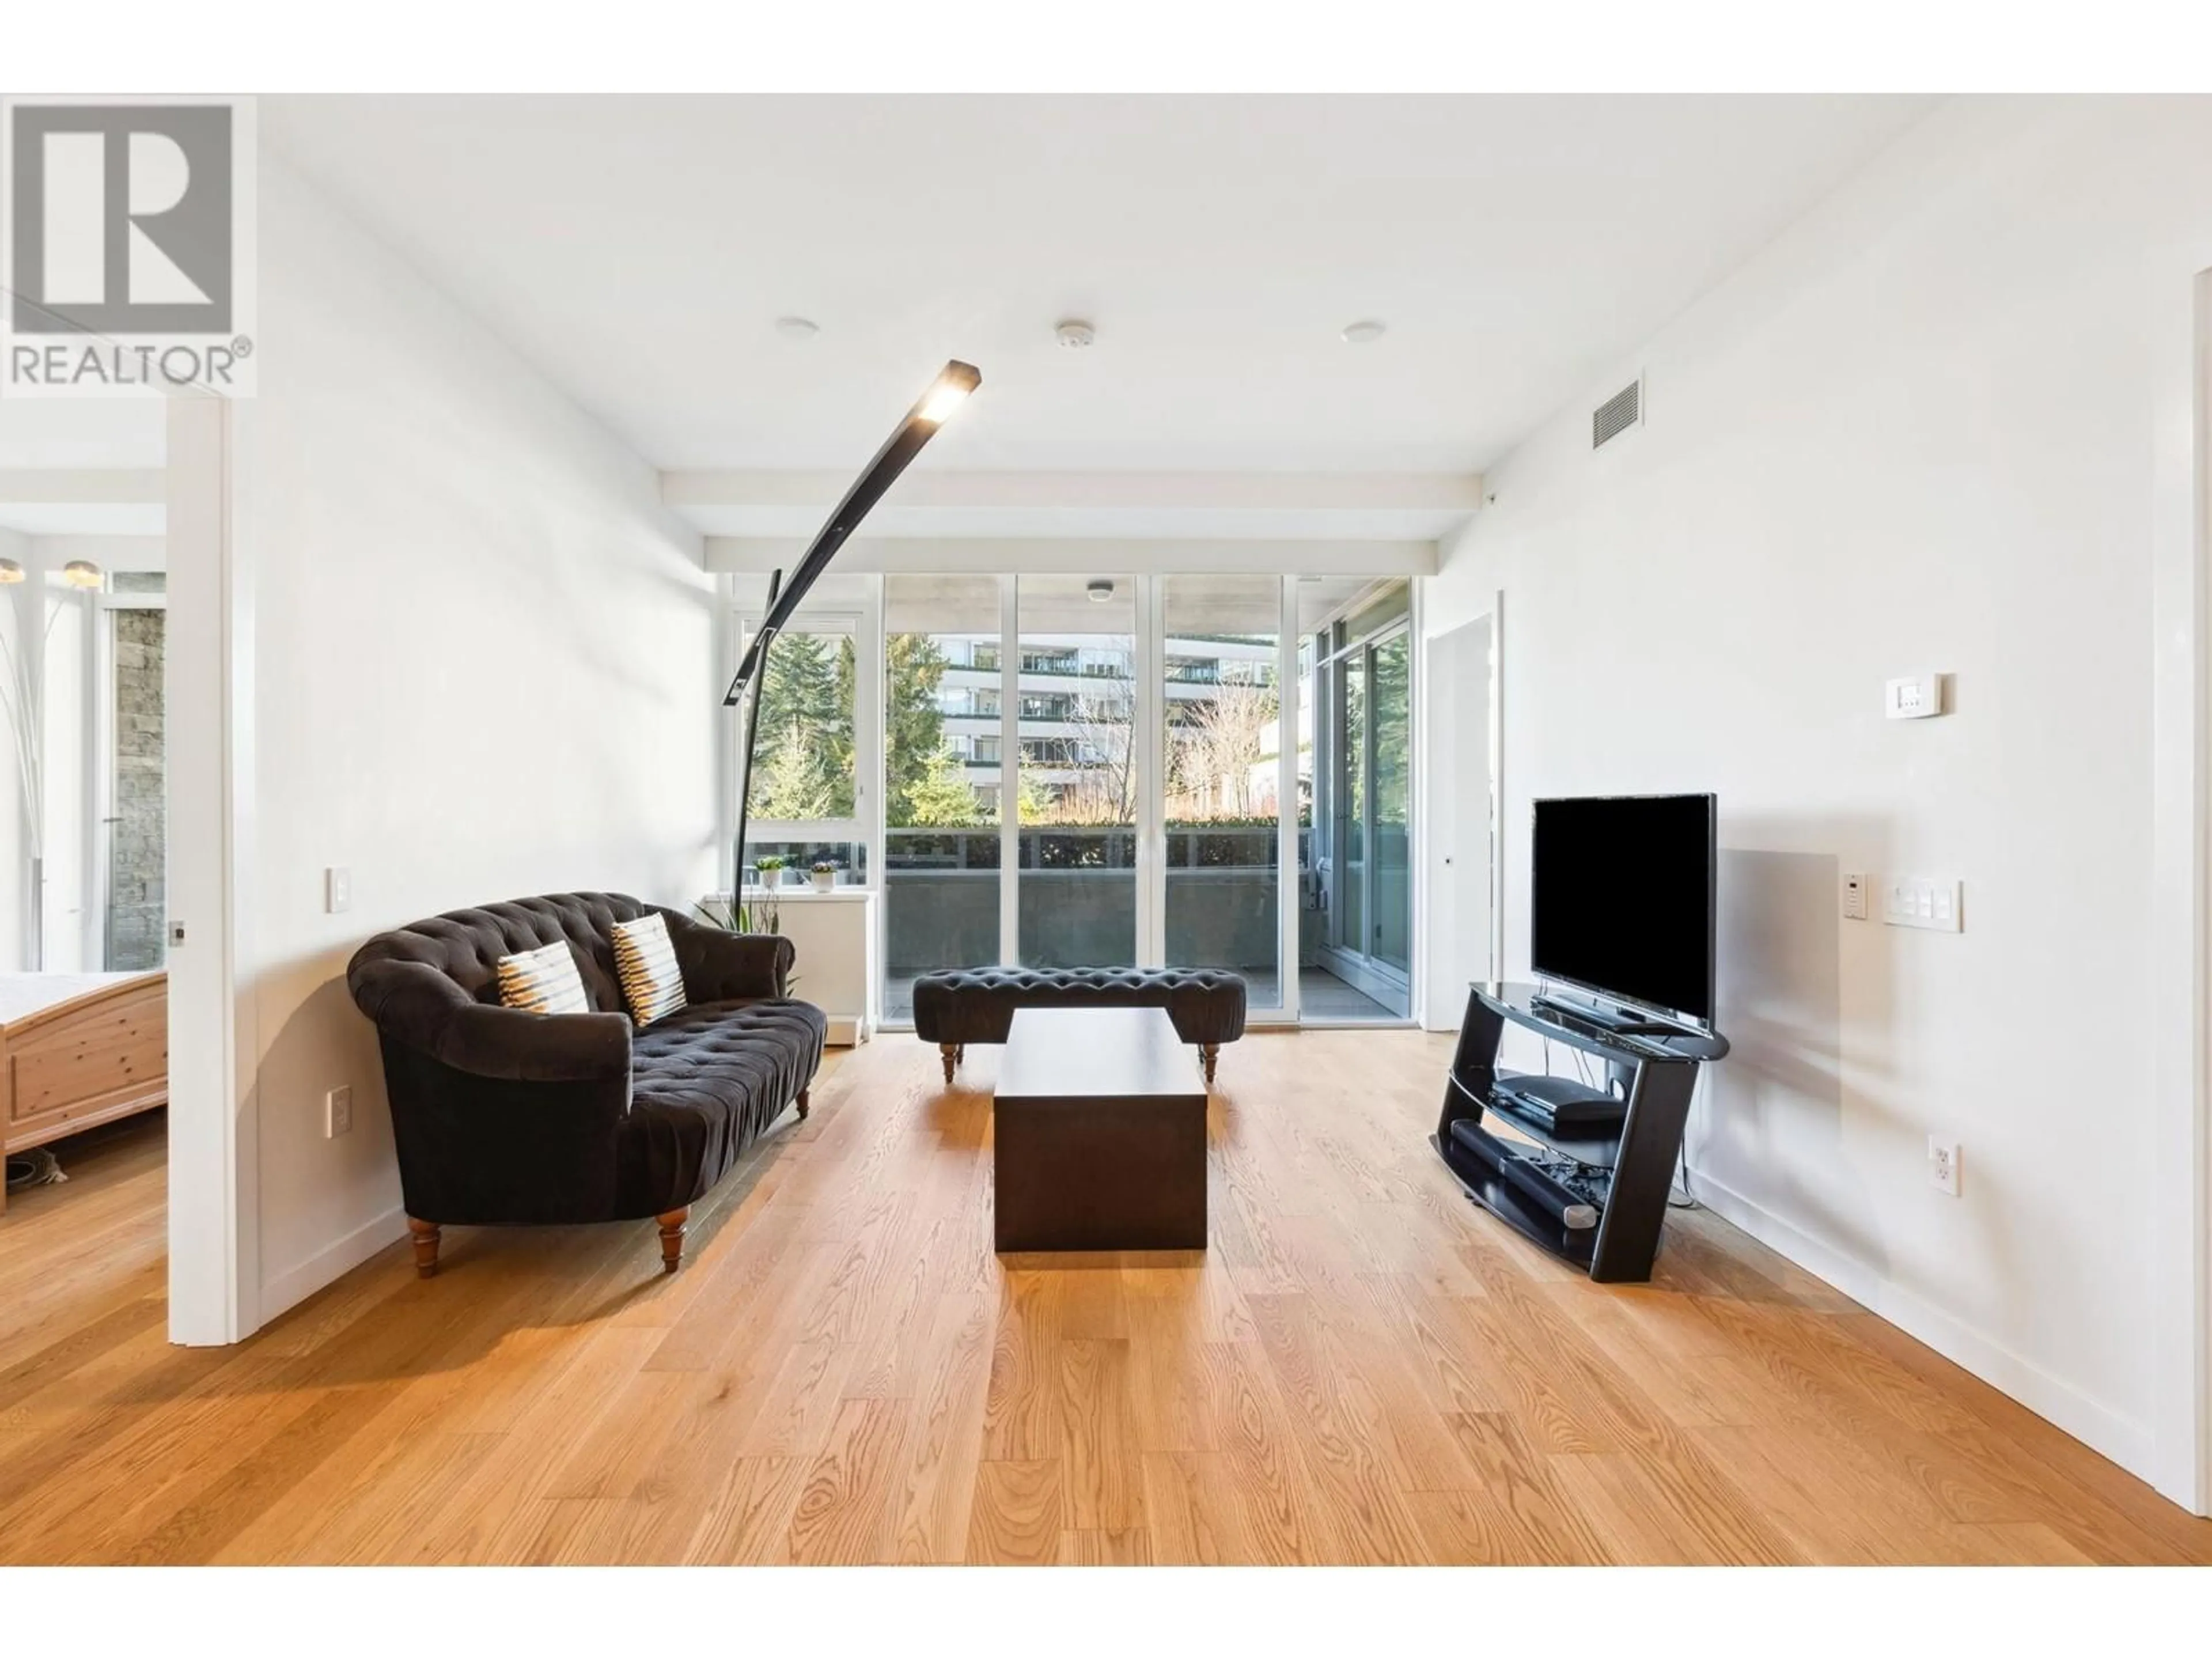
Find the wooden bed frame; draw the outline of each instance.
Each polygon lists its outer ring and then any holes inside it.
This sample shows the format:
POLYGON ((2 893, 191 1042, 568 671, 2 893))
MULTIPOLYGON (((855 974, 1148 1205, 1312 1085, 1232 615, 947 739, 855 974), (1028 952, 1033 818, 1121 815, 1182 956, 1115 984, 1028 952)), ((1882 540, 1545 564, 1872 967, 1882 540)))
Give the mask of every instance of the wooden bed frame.
MULTIPOLYGON (((40 975, 0 975, 0 1152, 14 1152, 167 1103, 167 974, 156 971, 127 975, 54 975, 49 1000, 40 975)), ((7 1207, 3 1180, 0 1180, 0 1212, 7 1207)))

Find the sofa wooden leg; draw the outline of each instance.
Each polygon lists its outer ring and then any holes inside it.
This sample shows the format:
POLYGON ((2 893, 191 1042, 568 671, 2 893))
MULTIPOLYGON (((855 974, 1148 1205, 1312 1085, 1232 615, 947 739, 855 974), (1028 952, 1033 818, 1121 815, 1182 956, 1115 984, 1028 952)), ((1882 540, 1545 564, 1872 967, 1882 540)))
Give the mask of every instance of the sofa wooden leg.
POLYGON ((810 1091, 803 1088, 796 1097, 795 1104, 797 1115, 801 1121, 805 1121, 808 1116, 810 1109, 810 1091))
POLYGON ((1205 1079, 1209 1087, 1214 1083, 1219 1048, 1219 1044, 1207 1043, 1200 1046, 1200 1055, 1205 1079))
POLYGON ((954 1082, 955 1071, 961 1050, 957 1045, 947 1043, 939 1045, 945 1082, 948 1087, 954 1082))
POLYGON ((416 1267, 419 1277, 425 1279, 434 1277, 437 1273, 441 1236, 441 1225, 408 1217, 407 1225, 411 1235, 416 1267))
POLYGON ((678 1271, 682 1262, 689 1212, 689 1206, 661 1214, 657 1218, 662 1255, 664 1273, 672 1274, 678 1271))

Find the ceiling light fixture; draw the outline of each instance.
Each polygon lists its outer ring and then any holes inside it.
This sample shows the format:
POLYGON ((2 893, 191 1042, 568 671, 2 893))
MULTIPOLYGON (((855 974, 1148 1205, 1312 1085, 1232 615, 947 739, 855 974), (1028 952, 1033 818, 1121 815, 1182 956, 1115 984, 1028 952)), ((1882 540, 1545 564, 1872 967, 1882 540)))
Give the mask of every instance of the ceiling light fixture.
POLYGON ((813 320, 800 316, 788 315, 776 319, 773 325, 775 331, 784 338, 794 341, 803 341, 813 338, 819 331, 819 326, 813 320))
POLYGON ((1115 585, 1113 580, 1107 579, 1094 579, 1087 582, 1085 591, 1088 598, 1091 602, 1103 604, 1110 601, 1115 595, 1115 585))
POLYGON ((0 585, 12 585, 22 583, 26 579, 26 573, 21 564, 13 558, 0 557, 0 585))
POLYGON ((95 563, 87 560, 71 560, 65 564, 61 574, 64 583, 74 588, 88 591, 102 587, 105 579, 101 568, 95 563))
POLYGON ((949 370, 921 400, 914 418, 933 428, 941 424, 961 407, 979 379, 971 368, 967 372, 971 378, 965 380, 951 376, 949 370))
POLYGON ((1341 331, 1341 338, 1348 343, 1361 344, 1371 343, 1382 337, 1387 331, 1385 324, 1380 320, 1366 319, 1351 323, 1341 331))
POLYGON ((1066 319, 1055 325, 1054 336, 1059 344, 1065 349, 1079 349, 1088 348, 1094 343, 1096 332, 1092 324, 1079 319, 1066 319))

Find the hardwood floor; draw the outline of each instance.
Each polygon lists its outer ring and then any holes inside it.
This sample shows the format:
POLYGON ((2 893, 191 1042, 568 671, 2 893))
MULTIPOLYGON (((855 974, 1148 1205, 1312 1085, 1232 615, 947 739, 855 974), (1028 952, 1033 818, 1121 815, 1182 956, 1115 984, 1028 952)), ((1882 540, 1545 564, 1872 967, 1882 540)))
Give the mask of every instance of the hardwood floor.
POLYGON ((420 1282, 403 1242, 234 1350, 178 1351, 164 1340, 161 1142, 157 1125, 72 1155, 70 1184, 22 1194, 0 1224, 0 1562, 2212 1562, 2212 1523, 2189 1518, 2126 1474, 1708 1214, 1678 1214, 1652 1286, 1593 1287, 1468 1206, 1426 1146, 1449 1042, 1411 1032, 1255 1035, 1224 1052, 1212 1115, 1212 1249, 1158 1255, 997 1258, 991 1249, 988 1089, 997 1052, 978 1048, 946 1092, 933 1048, 894 1035, 833 1062, 804 1126, 791 1119, 694 1214, 689 1264, 664 1279, 653 1224, 529 1231, 448 1229, 441 1277, 420 1282))

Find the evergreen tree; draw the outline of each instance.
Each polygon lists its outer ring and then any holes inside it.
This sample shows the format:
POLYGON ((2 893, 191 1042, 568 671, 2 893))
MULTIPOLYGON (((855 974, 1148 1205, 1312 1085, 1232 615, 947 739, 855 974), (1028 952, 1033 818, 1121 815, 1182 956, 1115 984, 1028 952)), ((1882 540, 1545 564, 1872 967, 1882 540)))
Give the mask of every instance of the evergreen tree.
POLYGON ((949 829, 975 827, 981 822, 980 804, 960 758, 942 745, 930 756, 921 775, 906 786, 902 799, 906 811, 898 822, 910 826, 949 829))
POLYGON ((770 650, 761 684, 751 811, 770 819, 849 817, 855 811, 853 644, 849 639, 836 640, 834 659, 831 636, 793 631, 779 636, 770 650), (785 811, 793 803, 805 803, 819 810, 785 811))
POLYGON ((888 639, 885 685, 886 781, 888 818, 892 827, 905 827, 923 822, 910 816, 915 789, 923 783, 945 748, 943 716, 937 698, 948 665, 941 649, 929 635, 893 634, 888 639))
POLYGON ((804 820, 836 817, 836 781, 830 775, 825 752, 809 734, 805 722, 794 720, 786 725, 766 766, 756 768, 751 786, 751 813, 756 817, 769 820, 804 820))

